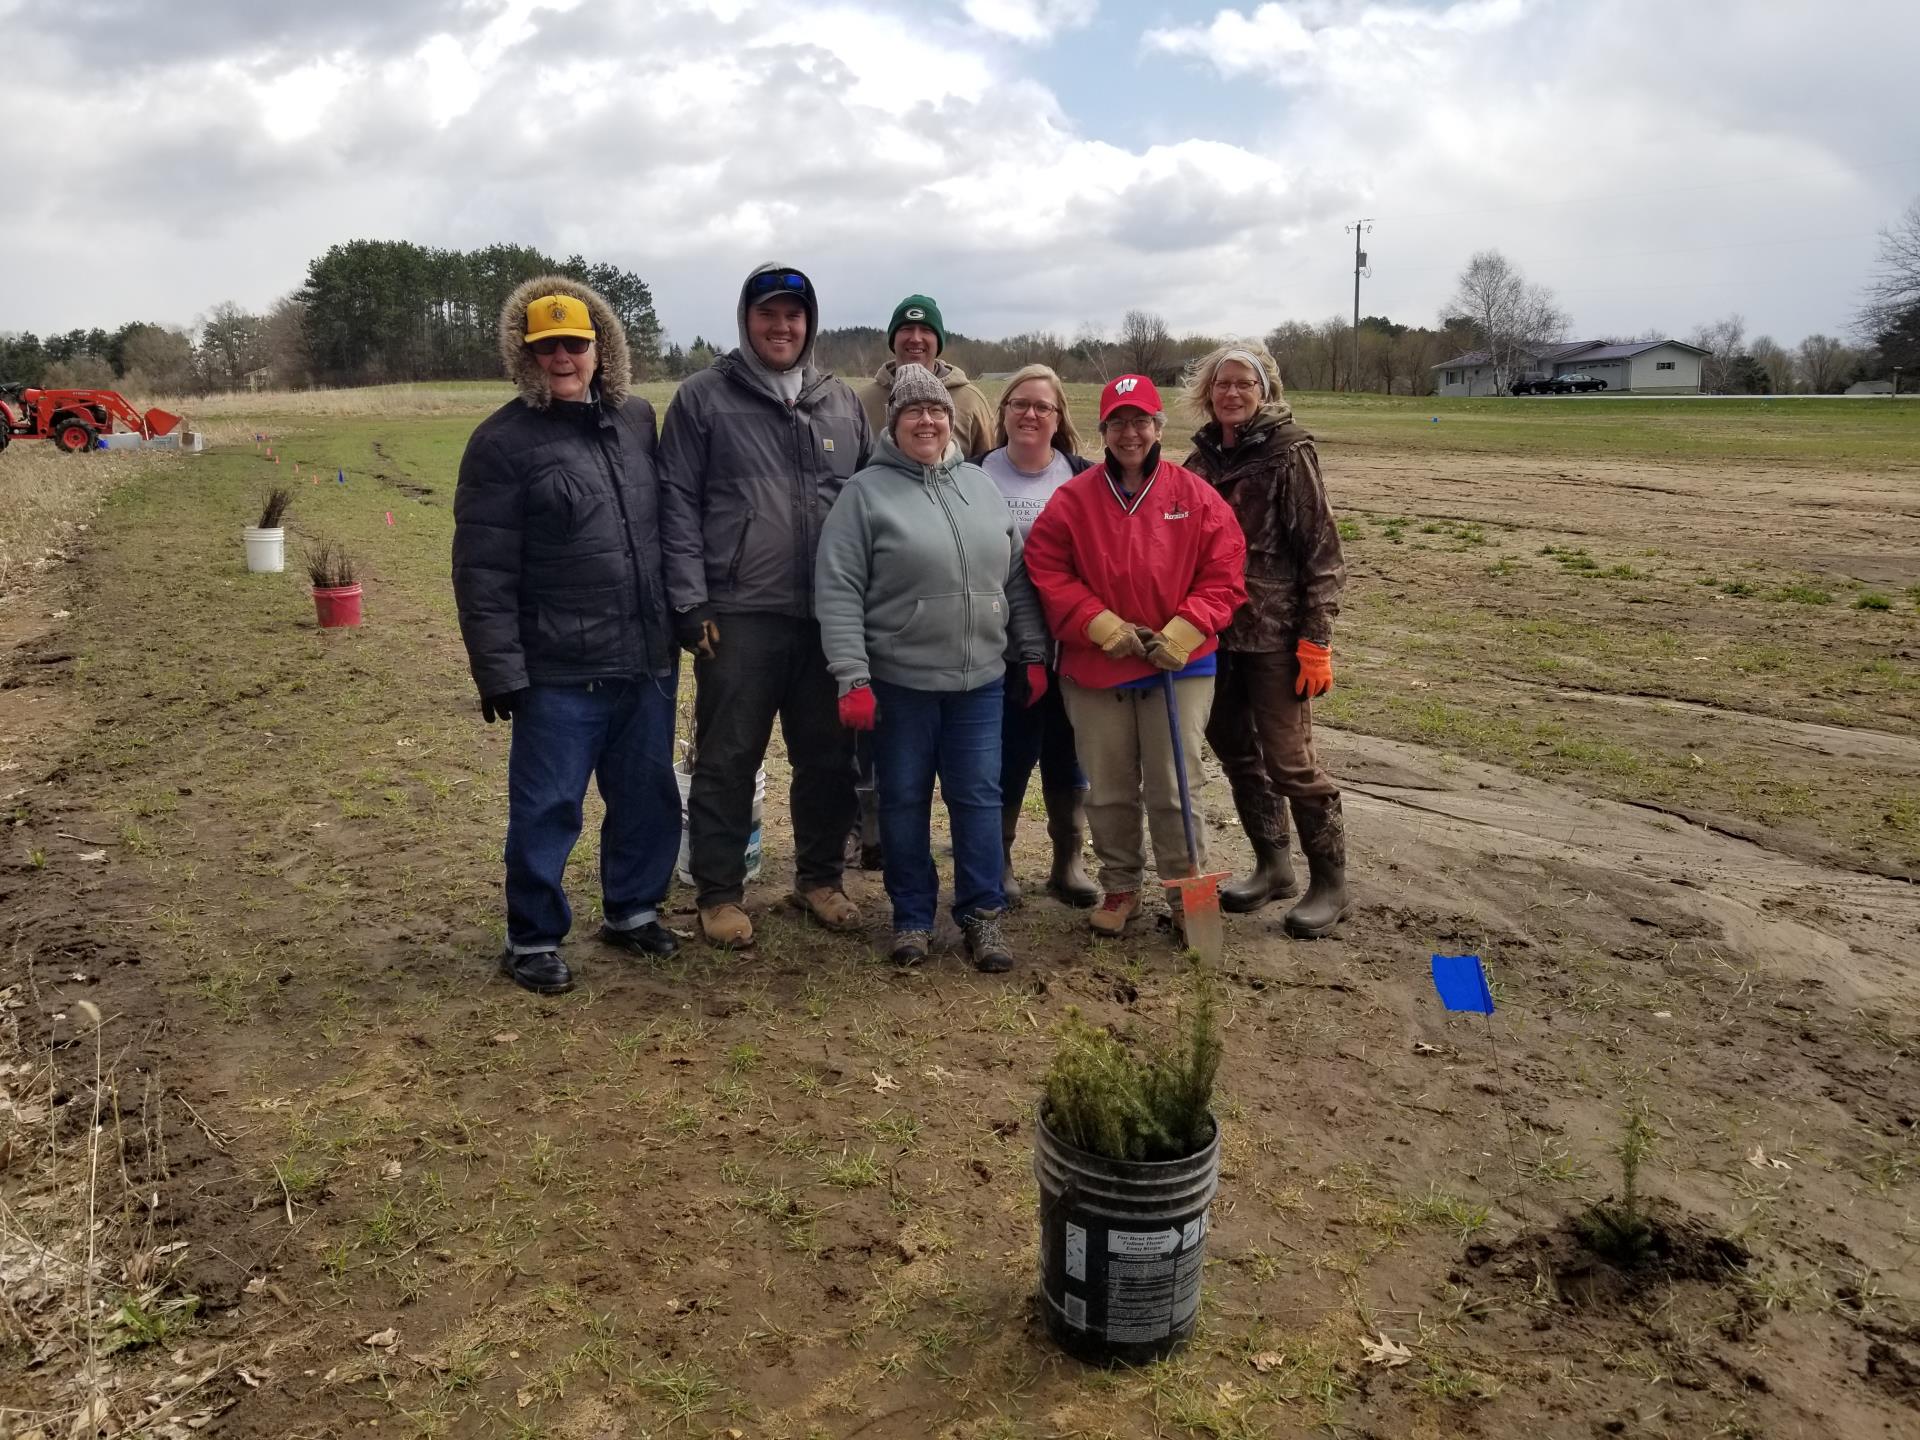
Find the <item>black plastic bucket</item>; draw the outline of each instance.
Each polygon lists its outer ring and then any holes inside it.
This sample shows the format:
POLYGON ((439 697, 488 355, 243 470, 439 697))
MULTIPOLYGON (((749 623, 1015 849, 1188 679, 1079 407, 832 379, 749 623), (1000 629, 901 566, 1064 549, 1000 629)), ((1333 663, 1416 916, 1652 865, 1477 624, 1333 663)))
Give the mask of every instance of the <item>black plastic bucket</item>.
POLYGON ((1209 1210, 1218 1185, 1220 1138, 1217 1121, 1209 1145, 1191 1157, 1169 1162, 1123 1162, 1098 1157, 1063 1142, 1047 1126, 1043 1104, 1037 1124, 1034 1167, 1039 1190, 1041 1301, 1050 1335, 1069 1355, 1093 1364, 1145 1364, 1171 1354, 1193 1334, 1198 1312, 1209 1210))

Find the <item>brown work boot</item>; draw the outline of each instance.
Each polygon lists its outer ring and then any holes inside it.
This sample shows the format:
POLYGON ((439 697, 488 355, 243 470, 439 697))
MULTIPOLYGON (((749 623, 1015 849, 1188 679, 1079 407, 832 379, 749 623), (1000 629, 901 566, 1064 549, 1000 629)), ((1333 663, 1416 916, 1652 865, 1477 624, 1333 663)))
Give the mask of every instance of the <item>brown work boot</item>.
POLYGON ((1271 901, 1295 894, 1298 887, 1290 856, 1287 834, 1283 830, 1277 841, 1257 838, 1249 832, 1255 859, 1253 870, 1246 878, 1222 885, 1219 891, 1222 909, 1230 913, 1247 913, 1259 910, 1271 901))
POLYGON ((1089 917, 1090 928, 1098 935, 1117 936, 1123 933, 1128 923, 1140 909, 1140 899, 1138 891, 1106 892, 1101 904, 1089 917))
POLYGON ((1044 790, 1049 834, 1053 848, 1053 858, 1047 886, 1048 892, 1069 906, 1085 909, 1097 904, 1101 893, 1082 868, 1082 854, 1085 832, 1083 800, 1084 791, 1070 787, 1057 787, 1044 790))
POLYGON ((1003 864, 1002 888, 1005 905, 1010 908, 1020 904, 1023 898, 1023 893, 1013 869, 1013 850, 1022 806, 1019 801, 1010 800, 1003 804, 1002 820, 1003 864))
POLYGON ((1309 869, 1309 885, 1305 897, 1285 915, 1284 924, 1289 934, 1297 938, 1325 938, 1349 912, 1350 904, 1345 881, 1346 862, 1343 812, 1339 795, 1323 800, 1293 800, 1293 814, 1309 869))
POLYGON ((731 949, 744 947, 753 941, 753 927, 748 915, 740 905, 733 903, 723 903, 712 907, 699 909, 699 920, 703 936, 710 945, 731 949))
POLYGON ((803 891, 796 889, 789 897, 789 903, 801 910, 824 928, 838 932, 852 931, 860 926, 861 918, 857 905, 839 887, 823 885, 803 891))
POLYGON ((1004 973, 1014 968, 1015 958, 999 927, 1001 912, 981 911, 962 921, 965 947, 976 969, 988 973, 1004 973))

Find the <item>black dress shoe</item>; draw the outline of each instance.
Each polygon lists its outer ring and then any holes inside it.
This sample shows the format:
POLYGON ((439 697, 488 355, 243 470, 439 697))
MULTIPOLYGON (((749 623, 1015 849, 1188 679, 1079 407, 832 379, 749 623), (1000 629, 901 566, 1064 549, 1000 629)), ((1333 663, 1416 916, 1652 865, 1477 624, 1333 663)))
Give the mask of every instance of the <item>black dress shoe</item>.
POLYGON ((617 930, 603 924, 599 933, 601 941, 634 954, 658 958, 671 957, 679 948, 679 938, 661 922, 655 920, 630 929, 617 930))
POLYGON ((552 950, 518 954, 509 949, 502 953, 500 964, 501 973, 526 990, 539 995, 555 995, 570 992, 575 986, 570 969, 557 951, 552 950))

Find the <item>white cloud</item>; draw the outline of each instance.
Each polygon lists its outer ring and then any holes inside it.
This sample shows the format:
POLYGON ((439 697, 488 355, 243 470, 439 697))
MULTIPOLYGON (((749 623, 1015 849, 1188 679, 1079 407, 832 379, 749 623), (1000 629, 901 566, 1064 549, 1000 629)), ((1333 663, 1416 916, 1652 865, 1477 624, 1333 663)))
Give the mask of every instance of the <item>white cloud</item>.
POLYGON ((979 28, 1023 42, 1035 43, 1048 41, 1061 31, 1083 27, 1091 22, 1098 9, 1097 0, 966 0, 964 10, 969 20, 979 28))

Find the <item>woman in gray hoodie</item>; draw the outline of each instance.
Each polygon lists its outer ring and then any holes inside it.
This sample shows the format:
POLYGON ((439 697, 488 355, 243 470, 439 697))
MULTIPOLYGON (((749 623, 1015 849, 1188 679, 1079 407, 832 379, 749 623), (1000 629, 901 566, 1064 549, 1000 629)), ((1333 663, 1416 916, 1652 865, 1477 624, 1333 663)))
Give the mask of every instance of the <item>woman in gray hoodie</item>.
POLYGON ((926 958, 939 895, 930 835, 932 790, 937 776, 948 810, 955 857, 954 915, 977 968, 1005 972, 1014 962, 997 923, 1003 910, 999 777, 1003 696, 1008 660, 1025 667, 1031 704, 1046 693, 1046 628, 1021 558, 1022 538, 997 487, 980 468, 963 460, 952 436, 954 407, 945 386, 922 366, 899 366, 889 399, 887 432, 875 443, 873 462, 850 479, 823 526, 815 570, 815 606, 828 665, 837 683, 842 724, 874 734, 884 881, 893 907, 893 961, 911 965, 926 958))

